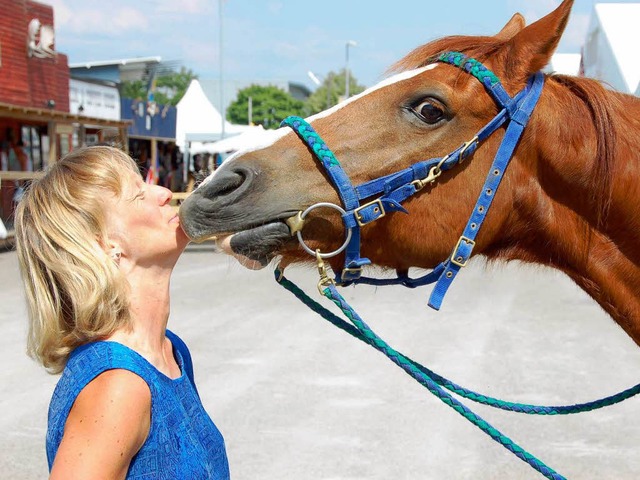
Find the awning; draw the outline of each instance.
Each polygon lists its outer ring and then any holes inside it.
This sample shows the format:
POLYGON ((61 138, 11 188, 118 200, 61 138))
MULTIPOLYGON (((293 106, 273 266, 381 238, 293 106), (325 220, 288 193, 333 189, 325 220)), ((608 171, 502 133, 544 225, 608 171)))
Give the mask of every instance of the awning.
POLYGON ((16 119, 26 121, 50 122, 51 121, 71 124, 75 123, 90 127, 101 127, 99 128, 109 127, 117 129, 126 129, 131 123, 131 121, 113 120, 91 117, 50 109, 44 109, 8 104, 0 102, 0 117, 16 119))
POLYGON ((217 153, 224 153, 237 151, 254 145, 267 137, 272 137, 273 130, 265 130, 261 124, 246 130, 242 133, 214 142, 192 142, 188 150, 191 155, 206 153, 214 154, 217 153))

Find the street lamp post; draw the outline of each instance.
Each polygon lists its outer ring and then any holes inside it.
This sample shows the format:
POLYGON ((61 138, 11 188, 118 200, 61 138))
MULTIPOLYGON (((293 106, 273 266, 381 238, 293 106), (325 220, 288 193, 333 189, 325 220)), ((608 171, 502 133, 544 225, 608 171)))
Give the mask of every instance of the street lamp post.
POLYGON ((345 50, 346 48, 345 77, 345 99, 348 99, 350 95, 349 81, 349 46, 357 46, 357 42, 350 40, 346 42, 345 50))
POLYGON ((221 139, 225 138, 226 109, 224 103, 224 89, 223 66, 223 0, 218 0, 219 14, 219 80, 220 84, 219 88, 220 102, 221 126, 221 139))

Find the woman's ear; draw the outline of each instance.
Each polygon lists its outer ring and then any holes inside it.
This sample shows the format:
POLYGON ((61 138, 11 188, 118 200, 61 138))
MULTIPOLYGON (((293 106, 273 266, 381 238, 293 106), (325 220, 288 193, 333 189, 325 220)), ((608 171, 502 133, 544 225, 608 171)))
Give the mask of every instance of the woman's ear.
POLYGON ((117 264, 119 265, 122 254, 122 252, 120 248, 116 246, 112 247, 108 253, 108 254, 113 261, 117 264))
POLYGON ((117 264, 119 264, 122 254, 122 250, 120 246, 116 242, 109 240, 105 242, 98 238, 97 240, 103 250, 107 256, 113 260, 117 264))

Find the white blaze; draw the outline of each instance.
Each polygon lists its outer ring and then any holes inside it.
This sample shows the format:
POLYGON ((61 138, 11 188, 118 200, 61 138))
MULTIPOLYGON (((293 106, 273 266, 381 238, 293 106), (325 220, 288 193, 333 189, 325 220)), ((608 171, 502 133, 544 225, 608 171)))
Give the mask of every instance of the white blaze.
MULTIPOLYGON (((361 93, 349 98, 330 108, 309 117, 305 120, 310 123, 318 119, 327 117, 335 113, 343 108, 347 105, 383 88, 414 77, 426 71, 432 70, 440 65, 439 63, 433 63, 420 68, 407 71, 394 75, 365 90, 361 93)), ((237 152, 228 158, 225 163, 231 161, 240 155, 255 151, 272 146, 275 142, 286 135, 295 133, 288 127, 284 127, 276 130, 270 131, 266 134, 258 141, 251 146, 237 152)), ((214 171, 200 184, 203 185, 209 182, 212 177, 216 172, 214 171)))

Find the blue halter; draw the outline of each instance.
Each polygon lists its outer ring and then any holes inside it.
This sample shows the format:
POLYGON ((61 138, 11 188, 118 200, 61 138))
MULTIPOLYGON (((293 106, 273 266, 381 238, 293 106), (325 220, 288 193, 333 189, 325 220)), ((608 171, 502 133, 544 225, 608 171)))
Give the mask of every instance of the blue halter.
POLYGON ((457 52, 446 52, 439 57, 438 61, 458 67, 476 77, 484 86, 501 110, 471 139, 444 157, 434 158, 419 162, 403 170, 354 187, 336 157, 321 138, 304 119, 292 116, 283 120, 281 126, 290 126, 310 148, 316 158, 327 172, 342 201, 344 208, 342 219, 349 233, 345 246, 345 260, 343 269, 336 274, 335 283, 342 285, 361 283, 380 285, 401 284, 410 288, 435 283, 428 305, 439 311, 447 290, 462 267, 466 266, 475 245, 475 239, 488 212, 509 162, 541 94, 544 83, 544 76, 540 71, 530 78, 525 88, 513 97, 506 92, 496 75, 478 61, 457 52), (451 255, 427 274, 418 278, 410 278, 407 272, 398 272, 396 279, 376 279, 362 276, 362 267, 371 263, 369 259, 360 256, 360 228, 392 212, 398 211, 408 213, 402 206, 402 202, 433 182, 444 172, 454 167, 473 154, 480 144, 506 123, 506 131, 473 211, 451 255))

